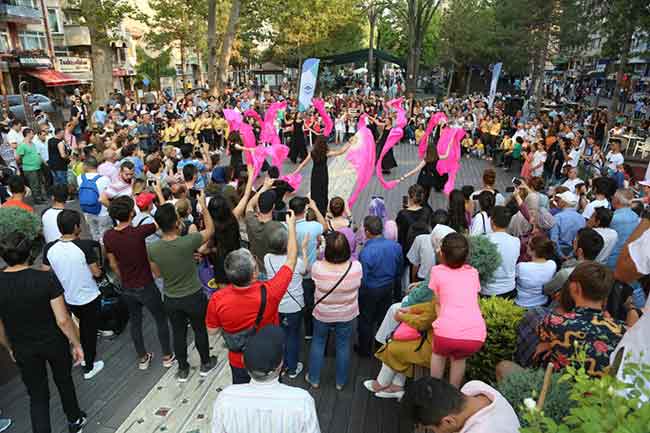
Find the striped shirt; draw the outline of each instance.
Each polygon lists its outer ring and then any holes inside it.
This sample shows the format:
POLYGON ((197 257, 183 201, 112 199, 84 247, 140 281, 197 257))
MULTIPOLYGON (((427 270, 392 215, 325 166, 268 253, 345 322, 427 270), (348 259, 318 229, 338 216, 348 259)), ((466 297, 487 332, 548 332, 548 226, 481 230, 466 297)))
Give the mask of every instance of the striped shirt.
MULTIPOLYGON (((354 260, 350 269, 347 275, 328 297, 318 304, 314 310, 313 315, 317 320, 328 323, 341 322, 347 322, 355 318, 359 315, 358 301, 358 295, 362 277, 362 266, 358 261, 354 260)), ((334 265, 323 261, 316 261, 312 268, 312 278, 315 284, 315 302, 322 298, 339 280, 347 268, 349 263, 338 264, 334 265)))

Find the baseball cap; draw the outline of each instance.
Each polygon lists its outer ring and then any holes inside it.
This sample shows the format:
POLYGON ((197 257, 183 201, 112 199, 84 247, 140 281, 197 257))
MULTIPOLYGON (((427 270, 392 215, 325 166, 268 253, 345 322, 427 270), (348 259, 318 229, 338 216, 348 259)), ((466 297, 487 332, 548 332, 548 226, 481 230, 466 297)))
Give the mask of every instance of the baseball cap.
POLYGON ((639 181, 638 184, 644 186, 650 187, 650 178, 646 179, 642 181, 639 181))
POLYGON ((441 249, 442 243, 444 239, 447 235, 451 233, 455 233, 454 229, 446 225, 441 224, 437 224, 434 228, 431 234, 431 238, 432 244, 434 248, 434 251, 438 251, 441 249))
POLYGON ((141 209, 147 208, 147 207, 151 205, 155 198, 155 194, 147 192, 143 192, 136 197, 136 205, 141 209))
POLYGON ((579 200, 578 196, 573 193, 569 191, 566 191, 555 196, 559 198, 568 204, 574 206, 578 204, 578 200, 579 200))
POLYGON ((243 353, 244 357, 244 363, 247 370, 262 373, 268 373, 276 369, 282 363, 285 346, 285 337, 284 332, 279 326, 273 325, 269 325, 259 330, 256 334, 249 338, 243 353))
POLYGON ((262 193, 259 198, 258 203, 258 207, 260 212, 265 214, 273 210, 276 200, 276 194, 274 190, 269 190, 262 193))

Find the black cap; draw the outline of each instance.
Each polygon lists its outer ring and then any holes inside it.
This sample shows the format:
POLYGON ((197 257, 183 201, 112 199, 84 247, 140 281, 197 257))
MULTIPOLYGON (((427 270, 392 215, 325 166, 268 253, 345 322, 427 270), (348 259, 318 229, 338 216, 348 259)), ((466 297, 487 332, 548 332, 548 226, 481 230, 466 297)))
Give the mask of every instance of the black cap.
POLYGON ((269 190, 262 193, 259 198, 258 203, 258 207, 260 212, 264 214, 271 212, 273 210, 276 200, 276 194, 274 190, 269 190))
POLYGON ((285 338, 284 331, 278 326, 274 325, 270 325, 259 330, 256 334, 249 338, 244 351, 244 363, 246 368, 249 372, 268 373, 276 369, 282 363, 285 346, 285 338))

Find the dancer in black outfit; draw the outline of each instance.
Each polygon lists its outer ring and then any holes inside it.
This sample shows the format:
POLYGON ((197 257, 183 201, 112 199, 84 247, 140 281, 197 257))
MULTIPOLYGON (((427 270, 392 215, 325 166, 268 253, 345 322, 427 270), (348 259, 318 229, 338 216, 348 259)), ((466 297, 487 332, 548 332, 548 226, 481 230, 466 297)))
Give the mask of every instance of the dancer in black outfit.
POLYGON ((304 122, 302 114, 296 114, 296 115, 292 122, 288 122, 289 124, 293 124, 293 128, 289 158, 293 163, 297 163, 298 159, 304 160, 308 155, 306 144, 305 136, 303 128, 304 122))

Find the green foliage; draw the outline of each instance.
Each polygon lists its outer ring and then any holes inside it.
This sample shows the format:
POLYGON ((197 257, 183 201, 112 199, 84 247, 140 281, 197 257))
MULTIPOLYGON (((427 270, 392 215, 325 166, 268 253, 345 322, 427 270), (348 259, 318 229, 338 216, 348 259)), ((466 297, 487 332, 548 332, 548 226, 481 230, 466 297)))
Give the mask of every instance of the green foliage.
POLYGON ((91 0, 69 0, 70 8, 78 10, 83 21, 89 28, 93 44, 98 43, 107 43, 114 39, 119 39, 118 30, 124 18, 135 15, 136 10, 128 0, 105 0, 101 1, 91 0))
POLYGON ((487 337, 481 350, 469 359, 467 365, 467 378, 488 382, 495 382, 495 369, 498 362, 512 359, 516 348, 517 328, 523 316, 525 309, 515 305, 513 301, 496 297, 480 299, 480 308, 487 327, 487 337))
POLYGON ((38 237, 41 233, 41 223, 38 217, 32 213, 16 207, 7 207, 5 208, 0 208, 0 239, 5 237, 11 233, 19 232, 26 234, 28 238, 32 240, 38 237))
POLYGON ((570 399, 573 405, 568 414, 561 422, 557 422, 548 416, 545 411, 529 410, 524 417, 528 426, 521 429, 521 433, 647 433, 650 429, 650 390, 643 379, 650 380, 650 366, 630 363, 625 366, 624 373, 635 378, 631 384, 625 383, 612 376, 607 375, 601 378, 592 378, 588 376, 583 368, 567 367, 561 380, 566 381, 571 385, 570 399))
POLYGON ((182 45, 184 49, 194 49, 206 44, 207 8, 207 2, 203 0, 186 0, 182 1, 170 0, 149 0, 149 5, 153 13, 151 16, 140 15, 140 19, 154 30, 146 34, 145 39, 150 46, 160 50, 169 49, 172 44, 182 45))
MULTIPOLYGON (((511 374, 497 384, 497 388, 514 408, 523 426, 527 425, 526 415, 528 410, 523 403, 526 398, 534 397, 542 388, 545 374, 544 370, 536 369, 528 369, 511 374)), ((544 405, 544 413, 548 417, 556 422, 560 422, 564 417, 568 415, 571 407, 569 399, 569 395, 571 388, 569 384, 565 381, 560 381, 561 375, 558 373, 554 373, 551 380, 551 384, 544 405)))
POLYGON ((469 236, 470 250, 469 264, 478 270, 481 284, 483 285, 491 281, 494 273, 503 261, 496 245, 485 236, 469 236))
POLYGON ((169 49, 161 51, 157 57, 151 56, 141 47, 136 47, 136 51, 138 62, 139 63, 135 66, 139 82, 140 81, 147 77, 151 82, 150 86, 155 89, 159 89, 159 80, 161 76, 176 76, 176 69, 171 66, 171 55, 169 49))

